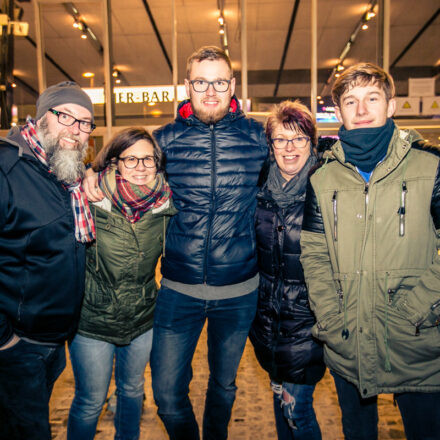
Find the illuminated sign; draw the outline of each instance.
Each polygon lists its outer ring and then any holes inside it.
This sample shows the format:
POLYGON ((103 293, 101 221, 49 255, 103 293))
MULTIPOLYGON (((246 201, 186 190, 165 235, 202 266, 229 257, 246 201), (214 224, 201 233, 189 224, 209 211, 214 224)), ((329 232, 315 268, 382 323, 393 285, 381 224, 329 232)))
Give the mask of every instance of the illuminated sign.
MULTIPOLYGON (((174 98, 174 86, 155 86, 153 87, 139 86, 137 87, 114 87, 113 92, 116 104, 123 103, 121 104, 148 103, 158 103, 173 102, 174 98)), ((104 92, 104 88, 82 88, 88 94, 91 99, 93 104, 105 104, 104 92)), ((184 85, 177 85, 177 100, 181 101, 187 98, 185 87, 184 85)))

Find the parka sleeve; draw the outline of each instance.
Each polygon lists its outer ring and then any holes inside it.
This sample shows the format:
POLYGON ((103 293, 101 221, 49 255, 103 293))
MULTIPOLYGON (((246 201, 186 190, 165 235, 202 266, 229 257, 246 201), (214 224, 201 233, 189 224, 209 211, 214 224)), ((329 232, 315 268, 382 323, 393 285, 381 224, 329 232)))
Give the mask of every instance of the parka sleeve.
POLYGON ((398 288, 395 305, 407 318, 412 323, 416 326, 416 333, 420 327, 440 326, 440 163, 439 161, 431 201, 431 214, 436 232, 436 247, 437 251, 429 268, 422 274, 417 283, 410 291, 406 291, 405 287, 398 288))
POLYGON ((318 322, 327 314, 337 312, 338 296, 338 289, 334 279, 324 228, 322 216, 316 195, 310 180, 309 180, 307 188, 303 222, 300 242, 301 246, 301 255, 300 259, 302 264, 308 289, 311 308, 314 312, 318 322))
MULTIPOLYGON (((6 179, 2 171, 0 169, 0 231, 3 230, 6 221, 9 199, 9 187, 6 179)), ((4 292, 0 291, 0 347, 7 343, 13 335, 12 329, 10 325, 9 321, 7 317, 3 312, 3 298, 4 292)))

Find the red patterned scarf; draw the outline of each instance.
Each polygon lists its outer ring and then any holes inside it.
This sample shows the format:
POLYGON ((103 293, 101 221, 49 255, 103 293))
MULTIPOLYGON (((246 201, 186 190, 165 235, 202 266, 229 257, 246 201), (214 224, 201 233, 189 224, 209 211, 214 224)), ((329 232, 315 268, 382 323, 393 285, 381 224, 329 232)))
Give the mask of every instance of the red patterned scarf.
MULTIPOLYGON (((95 231, 95 227, 87 199, 81 184, 81 179, 78 179, 75 183, 68 185, 63 182, 61 182, 66 189, 70 192, 71 199, 71 203, 75 221, 75 237, 78 242, 86 243, 94 240, 96 236, 95 231)), ((34 121, 29 118, 26 125, 21 128, 21 134, 38 160, 47 167, 48 172, 52 173, 48 165, 46 153, 39 140, 36 131, 34 121)))
POLYGON ((150 183, 146 185, 139 185, 133 184, 123 178, 115 166, 110 166, 99 173, 98 181, 100 188, 108 199, 112 201, 113 205, 132 223, 134 223, 141 219, 143 215, 151 209, 160 207, 170 198, 172 193, 162 173, 158 173, 155 179, 150 183))

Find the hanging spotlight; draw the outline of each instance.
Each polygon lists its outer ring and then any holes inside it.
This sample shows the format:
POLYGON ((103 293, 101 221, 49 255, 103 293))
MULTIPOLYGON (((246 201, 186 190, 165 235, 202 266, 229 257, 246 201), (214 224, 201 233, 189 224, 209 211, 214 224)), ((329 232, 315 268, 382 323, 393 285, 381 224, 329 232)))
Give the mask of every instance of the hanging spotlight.
POLYGON ((224 24, 224 18, 221 14, 218 18, 218 21, 221 26, 225 25, 224 24))
POLYGON ((219 34, 222 35, 226 32, 225 31, 223 27, 222 26, 219 30, 219 34))
POLYGON ((317 100, 321 100, 323 98, 319 95, 315 98, 317 98, 317 100))
POLYGON ((338 64, 336 68, 338 72, 339 71, 342 71, 346 68, 341 64, 338 64))
POLYGON ((340 75, 340 73, 335 73, 335 77, 338 78, 340 75))
POLYGON ((117 78, 115 81, 116 84, 120 84, 121 83, 121 79, 117 78))
POLYGON ((112 75, 115 79, 116 78, 119 76, 119 71, 116 69, 114 69, 112 73, 112 75))
POLYGON ((367 30, 368 29, 368 25, 366 23, 362 25, 362 30, 367 30))
POLYGON ((15 82, 13 82, 12 84, 11 82, 11 87, 14 88, 18 87, 17 86, 15 82))
POLYGON ((376 16, 376 13, 372 10, 371 10, 366 13, 365 20, 368 21, 376 16))
POLYGON ((87 39, 87 35, 85 31, 84 29, 81 35, 82 40, 83 39, 87 39))
POLYGON ((79 27, 80 29, 80 22, 79 24, 78 20, 75 20, 73 24, 73 27, 78 29, 79 27))

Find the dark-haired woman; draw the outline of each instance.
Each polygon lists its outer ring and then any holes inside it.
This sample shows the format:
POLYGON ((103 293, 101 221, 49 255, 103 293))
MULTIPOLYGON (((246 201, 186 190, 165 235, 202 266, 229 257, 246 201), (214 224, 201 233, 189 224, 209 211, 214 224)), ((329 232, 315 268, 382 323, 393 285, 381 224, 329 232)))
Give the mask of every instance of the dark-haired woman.
POLYGON ((69 346, 71 361, 75 379, 75 394, 69 414, 67 439, 72 440, 88 440, 94 438, 98 419, 107 395, 114 363, 117 401, 114 423, 116 431, 115 440, 134 440, 139 438, 144 388, 144 371, 151 352, 153 316, 157 291, 155 279, 155 269, 163 247, 164 236, 169 218, 175 211, 172 205, 170 189, 161 172, 161 153, 156 143, 148 132, 141 128, 129 128, 118 133, 98 155, 93 166, 98 173, 98 184, 105 197, 102 201, 92 205, 97 237, 95 243, 87 250, 86 277, 86 290, 77 334, 69 346))
POLYGON ((300 261, 300 237, 308 172, 316 163, 314 148, 317 138, 315 121, 308 109, 297 101, 284 101, 273 108, 266 122, 266 135, 271 148, 271 159, 265 183, 257 197, 256 226, 260 276, 258 309, 250 334, 257 358, 261 365, 269 374, 274 395, 274 408, 278 440, 320 440, 321 434, 313 407, 313 394, 316 383, 322 378, 325 370, 321 344, 311 336, 311 329, 315 321, 309 305, 307 290, 300 261))

